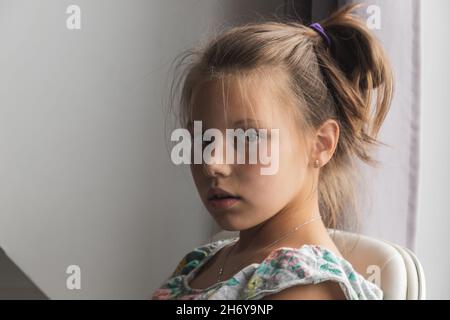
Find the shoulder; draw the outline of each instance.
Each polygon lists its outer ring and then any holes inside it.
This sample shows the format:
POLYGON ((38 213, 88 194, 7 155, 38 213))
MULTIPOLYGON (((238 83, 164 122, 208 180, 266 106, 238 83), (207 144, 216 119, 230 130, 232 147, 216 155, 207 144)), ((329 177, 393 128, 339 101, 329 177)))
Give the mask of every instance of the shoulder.
POLYGON ((247 295, 250 299, 266 297, 276 299, 379 299, 382 295, 381 290, 374 284, 366 280, 354 270, 350 263, 343 258, 338 256, 331 251, 321 246, 313 245, 305 245, 299 248, 293 248, 283 247, 273 251, 257 268, 247 284, 247 295))
POLYGON ((337 282, 330 281, 326 281, 318 284, 299 285, 287 288, 277 293, 271 294, 266 296, 261 299, 266 300, 345 300, 346 296, 337 282))

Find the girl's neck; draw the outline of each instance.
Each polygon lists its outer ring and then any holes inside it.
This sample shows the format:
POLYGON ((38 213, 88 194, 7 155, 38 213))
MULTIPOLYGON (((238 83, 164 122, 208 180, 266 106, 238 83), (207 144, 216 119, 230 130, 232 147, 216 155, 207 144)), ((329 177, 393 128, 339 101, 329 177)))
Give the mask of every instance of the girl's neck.
MULTIPOLYGON (((235 253, 250 252, 256 250, 261 249, 292 231, 296 227, 316 217, 320 216, 318 201, 311 201, 307 203, 303 202, 302 205, 294 205, 288 206, 264 222, 252 228, 240 231, 239 240, 233 250, 235 253)), ((288 243, 295 243, 299 246, 308 243, 320 242, 327 232, 326 228, 321 219, 317 219, 302 226, 296 231, 292 233, 275 245, 279 246, 288 243)))

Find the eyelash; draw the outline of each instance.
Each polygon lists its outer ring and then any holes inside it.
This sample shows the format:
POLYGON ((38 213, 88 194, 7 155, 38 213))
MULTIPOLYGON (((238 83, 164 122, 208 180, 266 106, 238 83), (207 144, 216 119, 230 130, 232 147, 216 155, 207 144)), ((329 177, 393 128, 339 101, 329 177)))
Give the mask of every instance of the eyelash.
MULTIPOLYGON (((248 129, 244 129, 243 128, 244 132, 250 129, 256 130, 254 132, 256 136, 256 138, 258 141, 262 138, 257 129, 253 128, 246 128, 248 129)), ((249 139, 249 135, 245 135, 246 142, 248 143, 250 138, 249 139)), ((253 132, 250 132, 250 134, 253 134, 253 132)))
MULTIPOLYGON (((245 132, 248 130, 252 129, 256 131, 255 132, 256 138, 258 142, 263 138, 260 134, 258 130, 259 129, 253 128, 239 128, 237 129, 241 129, 245 132)), ((214 141, 214 140, 210 141, 202 141, 203 148, 204 147, 205 147, 214 141)), ((246 143, 250 143, 249 139, 250 139, 249 135, 245 135, 246 143)), ((234 138, 235 140, 235 144, 233 145, 237 146, 236 141, 236 140, 240 138, 235 136, 234 138)), ((203 131, 202 135, 202 137, 204 133, 203 131)))

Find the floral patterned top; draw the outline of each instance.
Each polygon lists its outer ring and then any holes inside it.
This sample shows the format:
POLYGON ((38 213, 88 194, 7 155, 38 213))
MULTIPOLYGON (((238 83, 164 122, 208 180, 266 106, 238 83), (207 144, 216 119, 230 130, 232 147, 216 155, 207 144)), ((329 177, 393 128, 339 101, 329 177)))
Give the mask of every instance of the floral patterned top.
POLYGON ((189 284, 201 267, 216 253, 225 246, 239 239, 237 237, 232 239, 220 240, 203 245, 186 254, 170 277, 153 293, 152 299, 159 299, 204 300, 208 299, 219 300, 246 300, 261 299, 263 296, 279 292, 286 288, 298 285, 315 284, 325 281, 336 281, 343 291, 347 299, 351 300, 382 299, 384 294, 380 288, 356 272, 348 261, 336 255, 328 249, 318 245, 304 245, 299 248, 282 247, 273 251, 260 263, 254 263, 245 267, 229 279, 215 284, 205 289, 190 288, 189 284))

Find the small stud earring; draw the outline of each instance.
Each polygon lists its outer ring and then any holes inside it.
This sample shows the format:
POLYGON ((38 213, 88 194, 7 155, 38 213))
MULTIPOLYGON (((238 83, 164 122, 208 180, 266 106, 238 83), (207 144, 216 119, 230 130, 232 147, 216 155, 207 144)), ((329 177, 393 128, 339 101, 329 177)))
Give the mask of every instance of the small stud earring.
POLYGON ((320 166, 319 160, 317 158, 314 163, 314 167, 317 168, 321 167, 320 166))

